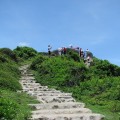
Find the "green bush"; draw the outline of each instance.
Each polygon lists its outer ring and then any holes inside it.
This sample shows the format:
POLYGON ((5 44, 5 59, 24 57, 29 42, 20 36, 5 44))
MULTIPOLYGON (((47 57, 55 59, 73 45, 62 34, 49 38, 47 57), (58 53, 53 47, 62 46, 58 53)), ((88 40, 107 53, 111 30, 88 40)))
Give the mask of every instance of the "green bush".
MULTIPOLYGON (((18 59, 17 57, 16 59, 16 54, 11 50, 7 48, 4 48, 0 49, 0 120, 27 120, 30 115, 30 111, 31 111, 30 107, 27 105, 31 103, 36 103, 36 101, 31 97, 23 93, 17 93, 16 91, 20 90, 21 88, 21 86, 19 82, 20 74, 20 72, 18 68, 18 62, 20 61, 17 61, 18 59)), ((29 54, 27 55, 31 57, 34 54, 29 53, 29 54)))
POLYGON ((11 62, 11 64, 9 63, 5 63, 1 64, 0 62, 0 69, 1 67, 0 72, 0 87, 8 89, 15 91, 22 88, 21 87, 21 86, 19 82, 20 73, 17 67, 17 65, 16 67, 14 63, 13 66, 11 62))
POLYGON ((84 64, 81 64, 81 66, 76 66, 72 67, 69 69, 69 73, 68 76, 66 76, 64 85, 67 86, 72 86, 70 87, 75 86, 79 86, 81 82, 86 81, 84 80, 91 79, 85 74, 87 73, 87 69, 84 64))
POLYGON ((16 117, 19 110, 18 104, 14 101, 13 101, 10 99, 8 99, 0 98, 0 112, 1 110, 0 115, 0 119, 3 120, 12 120, 16 117))
MULTIPOLYGON (((56 88, 66 92, 70 92, 73 93, 73 97, 75 97, 77 101, 82 101, 93 106, 99 106, 99 108, 102 111, 103 108, 112 115, 112 111, 113 113, 114 111, 115 115, 120 111, 120 102, 117 101, 120 101, 120 67, 117 66, 109 63, 107 60, 100 60, 94 57, 92 65, 88 68, 85 65, 82 60, 80 62, 79 60, 78 53, 76 52, 67 51, 68 54, 65 56, 57 56, 45 59, 44 58, 43 56, 36 57, 33 61, 33 62, 31 66, 32 69, 37 71, 36 73, 36 77, 37 81, 44 85, 48 85, 48 86, 56 88)), ((90 55, 93 57, 91 53, 90 55)), ((112 118, 111 120, 114 118, 110 117, 112 118)))
POLYGON ((109 104, 109 109, 113 112, 120 112, 120 101, 112 101, 110 105, 109 104))
POLYGON ((109 63, 109 61, 105 60, 100 60, 96 58, 93 59, 94 62, 90 68, 90 71, 93 72, 94 76, 98 76, 100 78, 110 77, 111 75, 111 77, 114 76, 120 76, 120 67, 117 66, 113 64, 109 63))
POLYGON ((40 65, 46 58, 41 55, 40 55, 36 57, 35 58, 31 65, 31 69, 35 70, 39 67, 37 66, 40 65))
POLYGON ((38 101, 33 99, 33 98, 29 96, 24 93, 19 93, 15 92, 5 89, 0 89, 0 120, 27 120, 31 113, 30 114, 31 109, 28 105, 28 104, 33 103, 38 103, 38 101))
MULTIPOLYGON (((21 85, 19 83, 14 77, 9 76, 7 77, 3 78, 5 77, 1 78, 0 76, 0 87, 6 89, 4 88, 9 89, 15 91, 20 90, 21 89, 21 85)), ((1 74, 1 73, 0 72, 0 74, 1 74)), ((5 74, 4 73, 4 75, 5 75, 5 74)), ((7 74, 6 73, 6 75, 7 75, 7 74)))
POLYGON ((31 58, 36 56, 37 55, 37 51, 30 47, 20 47, 18 46, 17 48, 13 50, 17 56, 18 57, 22 58, 23 59, 27 60, 31 58))
POLYGON ((79 53, 70 49, 67 49, 67 56, 69 59, 73 59, 74 61, 78 61, 79 63, 80 60, 79 53))
POLYGON ((0 54, 0 63, 3 63, 8 62, 8 61, 5 56, 0 54))
POLYGON ((1 48, 0 51, 0 53, 3 55, 1 56, 2 60, 7 58, 6 57, 11 59, 12 60, 16 62, 18 62, 17 56, 16 55, 11 49, 7 48, 1 48))

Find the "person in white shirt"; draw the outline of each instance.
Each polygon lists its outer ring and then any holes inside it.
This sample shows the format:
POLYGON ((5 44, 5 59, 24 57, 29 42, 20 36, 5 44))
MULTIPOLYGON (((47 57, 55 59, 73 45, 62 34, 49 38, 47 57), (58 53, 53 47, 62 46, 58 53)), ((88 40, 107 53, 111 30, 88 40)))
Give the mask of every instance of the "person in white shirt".
POLYGON ((58 53, 61 57, 62 53, 62 48, 58 48, 58 53))

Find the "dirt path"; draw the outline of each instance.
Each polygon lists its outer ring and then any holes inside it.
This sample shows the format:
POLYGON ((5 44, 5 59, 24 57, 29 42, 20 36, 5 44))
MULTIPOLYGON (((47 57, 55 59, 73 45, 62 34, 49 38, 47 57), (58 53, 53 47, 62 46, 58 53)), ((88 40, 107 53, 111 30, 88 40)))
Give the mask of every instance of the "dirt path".
POLYGON ((28 65, 25 65, 20 68, 22 74, 20 82, 22 86, 23 90, 23 92, 25 92, 30 95, 35 97, 37 100, 41 102, 41 104, 30 104, 30 106, 34 108, 34 111, 32 111, 32 115, 30 119, 29 117, 29 120, 103 120, 104 116, 100 114, 92 113, 92 111, 90 109, 86 108, 84 103, 76 102, 74 98, 73 98, 71 93, 64 93, 60 91, 53 89, 48 88, 47 86, 43 86, 38 83, 35 82, 35 78, 34 78, 33 74, 31 74, 28 70, 28 65))

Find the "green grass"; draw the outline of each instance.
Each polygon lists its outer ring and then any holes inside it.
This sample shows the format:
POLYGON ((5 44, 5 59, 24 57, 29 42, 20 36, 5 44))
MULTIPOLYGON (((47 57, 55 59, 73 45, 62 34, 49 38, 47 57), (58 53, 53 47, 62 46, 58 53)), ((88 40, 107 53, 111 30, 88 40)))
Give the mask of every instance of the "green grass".
POLYGON ((120 120, 120 114, 115 112, 112 112, 109 110, 104 106, 103 107, 96 105, 91 105, 86 103, 86 107, 90 108, 94 113, 99 113, 104 115, 105 116, 105 120, 120 120))
POLYGON ((38 103, 38 101, 24 93, 18 93, 17 91, 21 90, 22 87, 21 86, 19 82, 20 76, 20 72, 18 68, 20 64, 18 64, 17 59, 15 55, 12 50, 8 49, 4 48, 6 49, 0 49, 0 120, 27 120, 28 118, 31 114, 31 108, 27 105, 33 103, 38 103))
POLYGON ((26 120, 30 115, 31 108, 26 104, 32 103, 36 103, 37 101, 27 95, 23 93, 17 93, 16 91, 20 90, 21 86, 19 82, 20 73, 17 66, 27 64, 31 65, 32 70, 35 70, 34 74, 35 73, 37 81, 44 85, 55 88, 61 90, 65 92, 69 92, 73 93, 73 97, 78 101, 83 101, 87 107, 93 110, 93 112, 98 113, 105 115, 105 120, 120 120, 120 87, 119 83, 120 79, 120 67, 109 63, 109 61, 105 60, 100 60, 96 58, 93 58, 94 62, 91 65, 89 69, 84 65, 83 61, 79 59, 78 53, 74 53, 74 51, 70 51, 66 56, 57 56, 49 58, 46 56, 37 53, 34 49, 26 47, 18 47, 13 51, 7 48, 3 49, 0 49, 0 112, 0 119, 11 120, 26 120))
POLYGON ((44 59, 44 56, 39 57, 44 60, 37 59, 34 60, 31 66, 36 72, 33 73, 36 75, 37 82, 39 82, 44 85, 61 90, 65 92, 69 92, 73 93, 73 97, 77 100, 86 103, 87 107, 88 107, 94 111, 92 112, 100 113, 104 115, 105 116, 105 120, 119 120, 120 104, 120 91, 119 80, 120 82, 119 72, 120 68, 116 66, 110 64, 109 62, 96 60, 93 65, 88 70, 82 62, 77 62, 73 60, 66 57, 53 57, 48 59, 44 59), (115 71, 114 73, 111 69, 112 69, 116 70, 115 71))
POLYGON ((0 112, 1 110, 0 115, 0 119, 4 119, 3 118, 6 120, 27 120, 27 118, 31 115, 30 111, 31 113, 31 109, 28 105, 28 104, 33 103, 38 103, 38 101, 33 98, 29 96, 24 93, 19 93, 8 90, 6 90, 0 89, 0 112))
POLYGON ((15 91, 22 89, 21 88, 21 86, 19 82, 20 72, 18 69, 17 63, 16 65, 13 61, 13 63, 11 62, 7 62, 9 63, 0 63, 0 88, 4 88, 9 89, 15 91))

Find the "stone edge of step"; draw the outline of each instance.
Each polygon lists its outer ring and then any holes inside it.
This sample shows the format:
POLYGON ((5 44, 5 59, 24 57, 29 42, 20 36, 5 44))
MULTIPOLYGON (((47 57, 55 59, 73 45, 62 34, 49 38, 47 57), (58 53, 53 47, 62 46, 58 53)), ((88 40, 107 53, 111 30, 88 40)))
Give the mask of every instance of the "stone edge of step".
POLYGON ((95 120, 100 120, 104 119, 105 116, 100 114, 94 113, 84 113, 70 114, 48 114, 50 113, 46 114, 34 115, 32 115, 32 117, 28 120, 34 120, 38 119, 39 120, 41 118, 47 118, 47 120, 51 119, 49 120, 56 120, 54 119, 58 120, 55 118, 66 118, 64 117, 68 118, 68 119, 77 117, 78 118, 83 117, 87 119, 85 120, 89 120, 90 117, 91 119, 95 117, 96 118, 98 118, 95 120))

